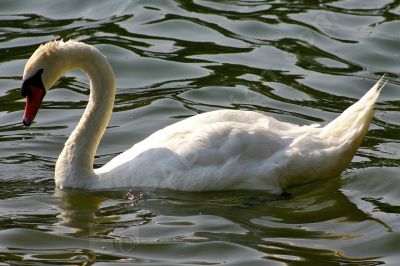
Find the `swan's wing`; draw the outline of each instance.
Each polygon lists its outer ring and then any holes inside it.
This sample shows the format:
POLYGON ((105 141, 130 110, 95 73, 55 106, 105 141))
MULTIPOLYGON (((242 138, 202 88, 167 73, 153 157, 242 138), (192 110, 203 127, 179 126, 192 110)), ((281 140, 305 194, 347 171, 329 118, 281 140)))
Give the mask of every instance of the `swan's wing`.
MULTIPOLYGON (((292 140, 291 136, 285 137, 282 131, 270 130, 265 116, 250 113, 248 119, 239 118, 232 113, 222 113, 220 117, 212 116, 194 117, 183 121, 162 129, 118 156, 101 168, 95 171, 111 183, 114 175, 124 182, 121 186, 143 186, 164 187, 187 190, 203 190, 245 188, 260 188, 272 190, 279 186, 272 177, 261 181, 260 176, 271 171, 277 164, 277 154, 283 153, 292 140), (227 122, 227 120, 235 120, 234 122, 227 122)), ((106 184, 106 180, 102 180, 101 184, 106 184)))

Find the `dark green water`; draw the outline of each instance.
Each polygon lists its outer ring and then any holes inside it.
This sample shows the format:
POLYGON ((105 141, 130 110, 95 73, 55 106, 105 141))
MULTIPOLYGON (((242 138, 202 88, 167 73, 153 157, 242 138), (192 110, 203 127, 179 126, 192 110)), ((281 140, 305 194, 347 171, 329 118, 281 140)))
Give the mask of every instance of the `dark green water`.
POLYGON ((97 263, 104 265, 128 264, 145 265, 400 265, 400 114, 400 19, 399 1, 382 0, 318 1, 207 1, 203 0, 87 1, 1 0, 0 8, 0 265, 91 265, 97 263), (91 193, 75 191, 55 191, 53 177, 54 165, 63 144, 76 124, 86 105, 89 84, 86 77, 80 72, 71 72, 47 95, 33 127, 26 129, 21 124, 24 104, 19 92, 24 64, 39 44, 56 38, 77 39, 96 46, 109 58, 117 76, 117 96, 113 116, 96 158, 96 166, 102 165, 116 155, 160 128, 195 114, 221 108, 255 110, 295 124, 326 123, 363 95, 383 73, 387 73, 389 81, 377 103, 375 116, 368 135, 350 166, 339 178, 293 188, 284 196, 275 196, 253 191, 200 193, 137 189, 91 193))

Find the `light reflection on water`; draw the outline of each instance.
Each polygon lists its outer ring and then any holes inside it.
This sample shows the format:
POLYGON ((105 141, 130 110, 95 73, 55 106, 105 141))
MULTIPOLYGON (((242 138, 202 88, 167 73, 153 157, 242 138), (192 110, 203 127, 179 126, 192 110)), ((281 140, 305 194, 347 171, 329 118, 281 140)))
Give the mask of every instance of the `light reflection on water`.
POLYGON ((322 2, 248 1, 117 1, 75 1, 62 2, 5 0, 0 3, 0 98, 0 261, 9 262, 76 264, 99 262, 124 262, 165 265, 190 264, 262 265, 267 264, 343 264, 376 265, 382 262, 394 265, 398 262, 400 241, 398 219, 400 211, 399 178, 399 67, 398 4, 394 1, 326 1, 322 2), (88 81, 84 74, 75 71, 68 74, 46 97, 36 123, 29 131, 20 124, 24 104, 18 91, 25 61, 39 44, 56 38, 77 39, 95 45, 109 58, 117 77, 117 96, 113 116, 96 158, 97 167, 160 128, 197 113, 223 108, 254 110, 297 124, 326 123, 361 96, 381 74, 386 73, 390 79, 377 104, 377 111, 369 132, 352 163, 340 178, 292 188, 287 195, 275 196, 253 191, 194 193, 136 188, 128 191, 86 193, 82 191, 54 191, 53 173, 55 161, 66 139, 76 124, 86 105, 88 81))

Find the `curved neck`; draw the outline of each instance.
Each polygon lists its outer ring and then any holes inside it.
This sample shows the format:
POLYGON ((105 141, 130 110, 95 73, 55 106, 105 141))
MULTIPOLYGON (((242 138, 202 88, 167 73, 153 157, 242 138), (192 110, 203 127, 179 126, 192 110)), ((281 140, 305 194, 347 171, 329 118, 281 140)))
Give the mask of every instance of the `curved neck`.
POLYGON ((91 185, 96 177, 93 170, 93 163, 97 148, 106 128, 112 113, 115 95, 115 81, 112 69, 106 58, 95 48, 91 46, 82 44, 75 50, 70 52, 67 64, 69 69, 78 68, 82 69, 88 76, 90 80, 90 94, 87 106, 78 124, 68 139, 57 161, 56 166, 55 175, 56 185, 60 187, 87 187, 91 185))

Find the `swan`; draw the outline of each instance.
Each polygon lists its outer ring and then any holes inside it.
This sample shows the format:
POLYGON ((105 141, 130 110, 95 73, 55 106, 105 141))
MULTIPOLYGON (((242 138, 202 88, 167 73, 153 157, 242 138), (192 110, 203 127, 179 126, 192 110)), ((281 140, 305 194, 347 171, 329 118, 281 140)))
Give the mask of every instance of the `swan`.
POLYGON ((92 190, 132 187, 148 187, 190 191, 256 189, 279 193, 291 186, 339 176, 352 159, 358 147, 366 134, 374 112, 373 108, 381 90, 386 83, 383 77, 359 100, 326 126, 312 125, 301 126, 279 121, 271 117, 252 111, 228 110, 219 110, 196 115, 161 129, 117 156, 99 169, 93 169, 94 156, 112 113, 115 95, 115 79, 111 65, 103 54, 93 46, 72 40, 66 42, 59 40, 42 44, 32 55, 25 65, 21 94, 27 99, 22 123, 26 126, 30 126, 34 119, 45 95, 58 79, 71 69, 80 69, 86 73, 90 80, 90 94, 87 106, 79 122, 66 142, 55 166, 55 183, 58 188, 76 188, 92 190))

